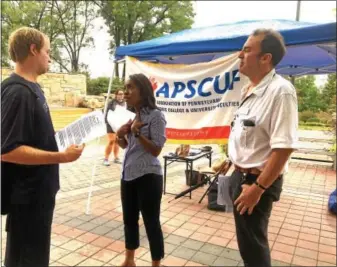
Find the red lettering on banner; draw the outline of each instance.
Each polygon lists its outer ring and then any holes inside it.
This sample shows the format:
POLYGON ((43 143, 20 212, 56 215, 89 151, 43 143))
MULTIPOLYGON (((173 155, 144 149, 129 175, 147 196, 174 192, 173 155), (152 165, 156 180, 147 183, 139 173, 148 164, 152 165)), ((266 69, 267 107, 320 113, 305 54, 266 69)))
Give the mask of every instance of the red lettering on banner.
POLYGON ((168 139, 184 140, 188 140, 213 139, 224 139, 229 138, 230 128, 230 126, 217 126, 213 127, 205 127, 198 129, 182 129, 166 128, 166 134, 168 139))

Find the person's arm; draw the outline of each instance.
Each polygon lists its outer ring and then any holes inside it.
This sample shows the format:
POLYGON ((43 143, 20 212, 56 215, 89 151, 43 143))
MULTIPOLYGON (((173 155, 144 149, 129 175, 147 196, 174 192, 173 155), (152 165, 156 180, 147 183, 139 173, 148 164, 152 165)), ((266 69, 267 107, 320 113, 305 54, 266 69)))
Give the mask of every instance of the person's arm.
POLYGON ((262 172, 257 179, 257 183, 260 185, 254 184, 250 185, 244 184, 242 186, 242 191, 239 197, 233 202, 237 210, 241 215, 248 211, 249 216, 253 211, 255 206, 256 206, 265 190, 261 188, 261 186, 267 189, 277 178, 283 169, 293 150, 296 150, 298 138, 297 132, 298 124, 298 113, 296 96, 292 94, 283 94, 274 103, 273 113, 271 114, 270 133, 270 144, 272 151, 262 172))
POLYGON ((141 134, 138 138, 138 139, 140 143, 144 147, 145 151, 149 152, 151 154, 155 157, 158 157, 161 152, 162 148, 157 146, 150 140, 144 136, 142 135, 141 134))
POLYGON ((166 121, 164 115, 160 112, 158 112, 153 118, 149 125, 150 129, 151 136, 151 140, 141 134, 138 138, 138 139, 140 143, 144 148, 147 152, 151 153, 154 157, 158 157, 161 152, 164 145, 166 141, 166 121))
POLYGON ((270 143, 272 150, 272 152, 262 172, 258 177, 257 182, 267 189, 275 181, 282 171, 292 152, 296 149, 298 140, 297 129, 298 131, 298 111, 296 97, 290 93, 282 95, 276 100, 274 110, 271 119, 271 138, 270 143))
POLYGON ((283 169, 291 154, 294 150, 292 149, 273 149, 271 154, 265 167, 263 171, 259 176, 257 180, 258 183, 264 187, 267 188, 273 184, 273 183, 278 177, 283 169))
POLYGON ((128 142, 126 138, 126 136, 131 130, 131 125, 132 123, 131 118, 127 123, 123 125, 117 130, 116 135, 118 145, 123 149, 124 149, 128 146, 128 142))
POLYGON ((17 164, 30 165, 41 165, 54 164, 65 163, 70 162, 75 160, 79 157, 83 150, 81 147, 73 146, 69 148, 64 152, 54 152, 46 151, 34 148, 29 146, 22 145, 5 154, 1 154, 1 161, 13 163, 17 164), (74 154, 79 154, 78 156, 74 154))
POLYGON ((1 161, 19 164, 31 165, 50 164, 54 164, 73 161, 77 159, 82 154, 83 147, 70 146, 65 152, 51 152, 37 149, 32 147, 36 138, 36 129, 34 128, 35 110, 35 98, 26 88, 19 85, 13 85, 15 86, 3 89, 1 101, 1 161))
POLYGON ((125 137, 118 137, 117 135, 116 139, 117 137, 117 142, 119 146, 123 149, 125 149, 128 145, 128 143, 125 137))

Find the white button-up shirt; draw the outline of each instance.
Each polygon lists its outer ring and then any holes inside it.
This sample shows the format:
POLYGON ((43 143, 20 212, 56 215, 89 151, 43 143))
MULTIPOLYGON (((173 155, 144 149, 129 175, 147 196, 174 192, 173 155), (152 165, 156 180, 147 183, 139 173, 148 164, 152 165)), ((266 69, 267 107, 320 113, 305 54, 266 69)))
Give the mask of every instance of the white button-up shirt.
POLYGON ((254 168, 263 169, 273 149, 278 148, 289 148, 296 149, 298 146, 298 109, 296 91, 293 85, 281 76, 276 74, 274 69, 263 78, 263 79, 251 92, 249 95, 245 96, 249 86, 243 88, 241 100, 241 105, 236 112, 232 125, 228 147, 230 160, 236 165, 242 168, 254 168))

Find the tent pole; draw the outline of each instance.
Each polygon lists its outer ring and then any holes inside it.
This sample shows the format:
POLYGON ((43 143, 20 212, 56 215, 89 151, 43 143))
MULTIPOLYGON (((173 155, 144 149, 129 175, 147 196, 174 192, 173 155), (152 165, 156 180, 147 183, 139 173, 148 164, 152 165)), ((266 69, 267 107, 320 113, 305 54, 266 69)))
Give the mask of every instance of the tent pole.
MULTIPOLYGON (((95 178, 96 173, 97 161, 98 161, 96 158, 94 165, 92 169, 92 174, 91 181, 89 189, 87 201, 85 214, 88 215, 90 214, 90 208, 92 192, 95 178)), ((115 73, 115 48, 113 51, 113 56, 112 73, 110 79, 108 88, 107 97, 105 101, 104 110, 103 116, 106 117, 107 109, 108 104, 110 96, 112 85, 115 73)), ((97 145, 99 145, 101 140, 101 138, 100 136, 97 140, 97 145)))
POLYGON ((301 0, 297 1, 297 5, 296 16, 296 21, 299 21, 300 17, 300 11, 301 5, 301 1, 299 1, 301 0))
MULTIPOLYGON (((300 15, 301 1, 299 0, 297 2, 296 17, 296 21, 299 21, 300 17, 300 15)), ((293 85, 294 87, 295 85, 295 78, 293 75, 291 78, 291 82, 293 85)))
MULTIPOLYGON (((112 61, 114 61, 113 63, 112 72, 110 79, 108 88, 107 97, 105 102, 104 111, 104 116, 106 116, 107 110, 107 108, 109 100, 110 95, 113 82, 114 76, 115 76, 115 60, 112 61)), ((115 59, 115 50, 113 50, 113 58, 115 59)))

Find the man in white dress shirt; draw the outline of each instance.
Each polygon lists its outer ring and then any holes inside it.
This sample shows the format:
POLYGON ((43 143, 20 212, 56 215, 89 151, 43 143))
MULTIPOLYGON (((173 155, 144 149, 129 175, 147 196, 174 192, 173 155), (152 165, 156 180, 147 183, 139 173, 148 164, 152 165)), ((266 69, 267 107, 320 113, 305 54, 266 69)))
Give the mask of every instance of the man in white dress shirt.
POLYGON ((287 162, 297 143, 298 113, 296 91, 291 83, 279 75, 275 73, 275 67, 282 59, 285 54, 286 50, 283 38, 278 32, 272 30, 260 29, 255 31, 247 40, 239 56, 241 60, 240 73, 248 77, 250 81, 249 85, 242 90, 241 102, 233 121, 229 141, 229 156, 235 167, 230 180, 230 194, 235 206, 234 211, 237 239, 240 252, 246 267, 271 267, 270 251, 268 241, 268 223, 272 208, 273 202, 278 201, 282 190, 283 174, 287 167, 287 162))

